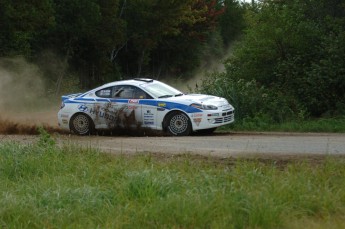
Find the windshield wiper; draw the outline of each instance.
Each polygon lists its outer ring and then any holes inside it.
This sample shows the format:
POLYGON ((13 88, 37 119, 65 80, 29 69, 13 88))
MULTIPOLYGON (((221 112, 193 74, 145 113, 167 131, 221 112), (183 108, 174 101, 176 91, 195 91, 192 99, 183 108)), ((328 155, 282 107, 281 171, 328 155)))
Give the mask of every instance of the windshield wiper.
POLYGON ((164 98, 173 97, 173 95, 164 95, 162 96, 157 97, 159 98, 164 98))
POLYGON ((178 93, 180 94, 176 94, 175 97, 181 96, 185 94, 182 93, 178 93))

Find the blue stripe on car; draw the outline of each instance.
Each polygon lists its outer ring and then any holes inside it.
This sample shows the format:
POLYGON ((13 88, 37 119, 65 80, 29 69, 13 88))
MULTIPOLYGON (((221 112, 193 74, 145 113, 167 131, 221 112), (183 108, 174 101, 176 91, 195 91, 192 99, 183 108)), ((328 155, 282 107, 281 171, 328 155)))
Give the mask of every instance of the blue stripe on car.
POLYGON ((96 99, 97 102, 109 102, 111 100, 107 99, 96 99))
POLYGON ((81 103, 78 101, 87 102, 87 101, 94 102, 111 102, 116 103, 131 104, 135 104, 135 102, 129 102, 132 101, 138 101, 137 103, 144 105, 148 105, 151 106, 164 108, 169 110, 176 109, 182 110, 188 113, 194 113, 201 112, 203 111, 194 107, 182 104, 171 102, 163 101, 149 100, 123 99, 95 99, 79 98, 75 98, 72 100, 66 100, 63 102, 68 103, 81 103))
POLYGON ((149 105, 153 106, 160 107, 171 110, 174 109, 179 109, 184 111, 188 113, 194 113, 201 112, 201 110, 194 107, 189 106, 187 105, 171 102, 164 101, 146 100, 140 100, 139 103, 145 105, 149 105), (159 106, 159 104, 162 104, 162 106, 159 106))
POLYGON ((81 98, 76 98, 73 100, 78 101, 95 101, 95 99, 81 98))

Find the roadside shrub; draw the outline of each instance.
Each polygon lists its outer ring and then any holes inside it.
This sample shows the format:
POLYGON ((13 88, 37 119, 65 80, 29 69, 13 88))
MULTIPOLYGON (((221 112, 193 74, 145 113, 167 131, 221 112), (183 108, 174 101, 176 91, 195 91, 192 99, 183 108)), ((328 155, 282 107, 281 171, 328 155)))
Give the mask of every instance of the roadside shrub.
POLYGON ((245 125, 251 125, 260 126, 272 123, 280 123, 291 120, 303 120, 307 115, 304 108, 292 97, 277 89, 269 89, 259 85, 255 80, 234 79, 225 73, 215 73, 209 73, 203 81, 199 92, 220 96, 226 98, 235 108, 235 114, 237 122, 239 122, 245 125))
POLYGON ((39 141, 38 139, 37 145, 41 147, 54 147, 56 144, 55 140, 54 140, 48 132, 42 127, 38 127, 39 137, 39 141))

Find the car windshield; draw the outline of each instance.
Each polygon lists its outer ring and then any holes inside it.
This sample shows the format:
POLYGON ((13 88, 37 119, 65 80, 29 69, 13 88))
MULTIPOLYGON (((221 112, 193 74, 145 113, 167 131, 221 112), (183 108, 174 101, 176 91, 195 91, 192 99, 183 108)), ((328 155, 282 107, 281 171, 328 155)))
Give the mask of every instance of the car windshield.
POLYGON ((153 82, 155 83, 150 83, 143 85, 142 85, 146 90, 148 92, 157 98, 167 98, 169 97, 180 96, 184 94, 180 91, 168 85, 161 82, 153 82))

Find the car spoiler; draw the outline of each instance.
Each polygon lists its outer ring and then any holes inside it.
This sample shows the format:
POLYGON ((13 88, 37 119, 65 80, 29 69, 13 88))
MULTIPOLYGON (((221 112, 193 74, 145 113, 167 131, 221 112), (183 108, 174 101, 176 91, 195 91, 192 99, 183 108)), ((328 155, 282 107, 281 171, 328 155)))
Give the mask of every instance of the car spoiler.
POLYGON ((76 93, 74 94, 64 95, 61 97, 62 101, 66 101, 64 100, 68 99, 77 97, 83 93, 76 93))

